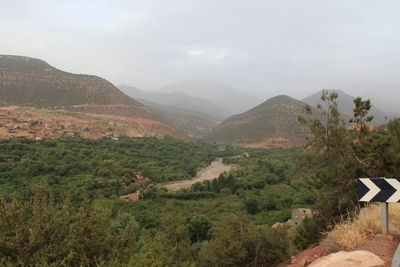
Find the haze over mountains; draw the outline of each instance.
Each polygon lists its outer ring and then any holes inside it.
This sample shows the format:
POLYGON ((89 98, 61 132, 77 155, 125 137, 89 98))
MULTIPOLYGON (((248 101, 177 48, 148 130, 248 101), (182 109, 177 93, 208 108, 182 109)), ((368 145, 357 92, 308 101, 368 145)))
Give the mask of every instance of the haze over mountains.
POLYGON ((140 100, 144 100, 152 102, 156 104, 165 105, 182 109, 191 110, 197 112, 205 113, 219 120, 224 119, 232 115, 232 114, 216 104, 204 98, 197 97, 193 96, 180 92, 153 92, 141 90, 135 87, 123 85, 120 85, 119 88, 124 92, 130 96, 136 99, 140 100))
POLYGON ((156 112, 160 118, 164 121, 180 130, 185 134, 190 137, 195 137, 200 138, 211 132, 219 123, 220 121, 216 119, 208 114, 203 113, 194 111, 193 110, 183 109, 166 105, 156 104, 152 102, 140 99, 137 101, 139 101, 156 112))
MULTIPOLYGON (((337 100, 339 112, 345 116, 346 118, 351 118, 353 115, 354 104, 353 99, 356 97, 351 96, 340 90, 326 90, 329 92, 335 92, 339 95, 337 100)), ((395 117, 393 113, 385 113, 376 107, 374 104, 373 98, 371 102, 372 103, 372 107, 370 111, 369 110, 369 115, 373 116, 374 118, 371 123, 376 126, 384 124, 388 122, 395 117)), ((322 102, 320 98, 321 98, 322 91, 321 91, 307 97, 307 98, 302 99, 303 102, 315 107, 322 102)))
MULTIPOLYGON (((206 136, 207 139, 218 142, 253 147, 287 147, 298 146, 304 144, 309 130, 297 121, 297 117, 303 114, 303 108, 306 103, 314 107, 313 114, 318 117, 321 113, 315 108, 321 102, 321 96, 322 90, 300 101, 284 95, 273 97, 263 103, 252 109, 243 113, 235 115, 221 122, 216 129, 206 136)), ((347 124, 352 117, 354 108, 353 97, 339 90, 327 90, 330 92, 334 92, 338 93, 338 100, 337 100, 339 112, 341 112, 343 121, 347 124)), ((376 126, 385 124, 395 117, 384 113, 375 107, 372 107, 369 114, 375 117, 371 123, 376 126)))
POLYGON ((206 99, 213 102, 229 112, 233 114, 237 114, 246 111, 263 102, 263 100, 256 97, 235 90, 228 86, 224 84, 206 80, 188 80, 190 81, 185 81, 164 87, 159 90, 162 92, 179 92, 184 93, 189 95, 206 99))
POLYGON ((241 114, 235 115, 223 121, 216 129, 207 136, 208 139, 213 141, 231 144, 238 144, 253 147, 288 147, 297 146, 305 143, 306 137, 308 131, 304 126, 297 122, 297 117, 302 114, 304 103, 288 96, 281 95, 271 98, 254 108, 241 114))
MULTIPOLYGON (((205 138, 215 142, 257 147, 289 147, 301 145, 305 143, 308 130, 297 122, 297 117, 302 113, 305 102, 315 107, 320 102, 321 92, 314 93, 301 101, 282 95, 271 98, 258 105, 260 99, 236 91, 228 86, 211 81, 201 80, 186 81, 162 88, 159 92, 144 91, 137 88, 121 85, 120 90, 106 80, 95 76, 68 73, 57 69, 41 60, 27 57, 2 55, 0 59, 0 104, 33 108, 29 110, 14 108, 7 108, 0 112, 3 120, 0 124, 9 127, 0 131, 0 136, 25 136, 36 137, 38 132, 45 132, 44 137, 55 137, 63 135, 61 124, 80 125, 69 130, 76 134, 87 132, 83 136, 98 138, 104 136, 115 137, 120 135, 137 136, 144 136, 148 135, 161 136, 205 138), (37 129, 29 128, 30 124, 37 124, 33 121, 46 121, 45 125, 52 124, 52 120, 57 120, 53 128, 37 129), (25 132, 18 132, 14 122, 22 122, 17 128, 25 128, 25 132)), ((343 114, 343 120, 347 121, 352 115, 354 106, 353 97, 343 92, 335 90, 338 94, 339 111, 343 114)), ((373 125, 381 125, 387 123, 393 116, 383 112, 374 106, 369 113, 374 116, 373 125)))
POLYGON ((400 110, 400 35, 400 1, 316 1, 270 0, 260 1, 204 0, 87 0, 13 0, 0 3, 0 266, 194 266, 198 267, 271 266, 316 266, 333 257, 332 267, 344 267, 337 251, 346 251, 348 264, 355 264, 353 253, 364 252, 366 265, 389 266, 400 240, 400 206, 393 203, 383 205, 391 212, 390 235, 385 235, 374 201, 400 202, 398 180, 389 177, 400 177, 400 118, 392 120, 400 110), (339 108, 315 108, 321 101, 321 89, 339 89, 339 108), (371 126, 368 115, 375 117, 371 126), (367 106, 369 98, 375 108, 367 106))

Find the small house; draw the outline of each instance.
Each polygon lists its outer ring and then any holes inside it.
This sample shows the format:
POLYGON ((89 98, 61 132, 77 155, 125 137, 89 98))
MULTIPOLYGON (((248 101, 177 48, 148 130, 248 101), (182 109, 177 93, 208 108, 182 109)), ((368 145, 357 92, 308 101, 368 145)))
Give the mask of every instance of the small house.
POLYGON ((292 225, 297 225, 301 224, 303 220, 307 217, 313 217, 314 213, 312 209, 306 208, 297 208, 292 211, 292 213, 291 220, 290 218, 287 222, 287 224, 292 225))

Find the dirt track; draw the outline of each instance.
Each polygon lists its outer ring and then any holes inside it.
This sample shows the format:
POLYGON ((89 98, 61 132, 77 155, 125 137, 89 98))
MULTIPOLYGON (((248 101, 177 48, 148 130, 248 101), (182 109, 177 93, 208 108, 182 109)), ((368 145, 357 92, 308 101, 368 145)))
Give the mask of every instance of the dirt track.
POLYGON ((166 188, 170 191, 177 191, 182 188, 187 188, 191 186, 193 184, 197 182, 202 182, 206 180, 212 180, 218 178, 221 173, 226 172, 230 170, 236 166, 232 165, 228 165, 223 163, 223 158, 218 158, 212 162, 211 163, 208 167, 198 172, 196 176, 193 178, 189 180, 174 181, 160 186, 166 188))

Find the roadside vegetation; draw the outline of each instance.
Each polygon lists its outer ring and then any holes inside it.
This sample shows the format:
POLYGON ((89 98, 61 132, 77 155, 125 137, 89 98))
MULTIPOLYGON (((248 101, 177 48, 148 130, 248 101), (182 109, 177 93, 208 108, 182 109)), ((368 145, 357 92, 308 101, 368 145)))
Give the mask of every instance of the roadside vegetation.
MULTIPOLYGON (((380 206, 377 204, 372 204, 369 206, 365 207, 355 214, 350 218, 344 219, 335 225, 333 225, 331 230, 326 233, 327 239, 328 241, 337 243, 341 247, 348 250, 353 249, 361 245, 373 235, 381 232, 381 221, 380 206)), ((389 203, 389 220, 390 234, 396 236, 400 236, 400 206, 396 203, 389 203)))

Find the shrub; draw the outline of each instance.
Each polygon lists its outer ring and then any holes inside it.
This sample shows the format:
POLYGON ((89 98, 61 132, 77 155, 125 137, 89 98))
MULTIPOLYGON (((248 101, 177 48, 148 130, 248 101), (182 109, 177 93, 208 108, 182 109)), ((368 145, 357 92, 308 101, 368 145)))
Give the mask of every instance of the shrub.
POLYGON ((68 200, 64 200, 62 205, 56 205, 47 191, 39 191, 29 201, 23 202, 14 197, 10 199, 0 198, 0 261, 7 262, 17 265, 25 266, 54 264, 59 265, 77 266, 84 265, 94 265, 99 262, 112 260, 127 261, 129 256, 134 250, 136 246, 136 232, 137 224, 131 217, 123 216, 113 217, 109 208, 99 203, 90 203, 86 201, 78 208, 72 207, 68 200))

